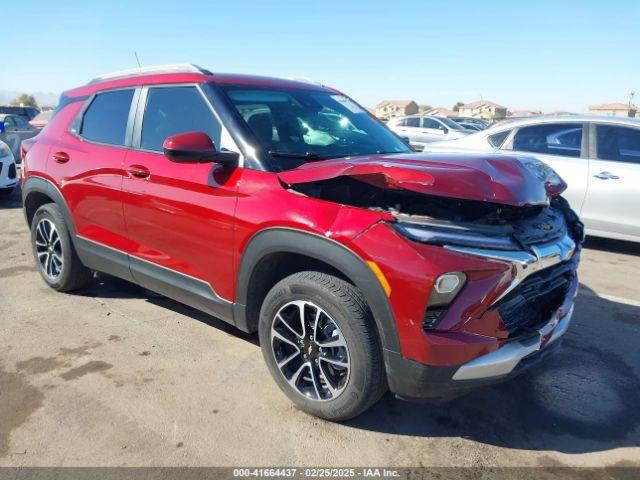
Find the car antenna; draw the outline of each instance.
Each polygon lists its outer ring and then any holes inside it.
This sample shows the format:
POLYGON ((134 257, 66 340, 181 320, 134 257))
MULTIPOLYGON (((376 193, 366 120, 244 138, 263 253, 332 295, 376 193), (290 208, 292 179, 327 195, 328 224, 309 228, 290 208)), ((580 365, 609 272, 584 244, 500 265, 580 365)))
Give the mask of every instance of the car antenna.
POLYGON ((134 55, 136 59, 138 67, 138 68, 142 68, 141 65, 138 55, 136 51, 134 51, 134 55))

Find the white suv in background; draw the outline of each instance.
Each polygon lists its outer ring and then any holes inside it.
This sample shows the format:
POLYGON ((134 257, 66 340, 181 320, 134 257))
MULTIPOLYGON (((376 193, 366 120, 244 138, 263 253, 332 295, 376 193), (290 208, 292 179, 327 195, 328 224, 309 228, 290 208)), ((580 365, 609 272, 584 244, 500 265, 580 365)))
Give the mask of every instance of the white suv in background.
POLYGON ((636 242, 640 242, 640 216, 637 209, 640 204, 640 119, 616 117, 579 116, 541 117, 508 121, 458 140, 428 144, 426 150, 430 152, 504 152, 509 154, 520 153, 538 158, 553 168, 569 186, 563 195, 584 222, 587 234, 636 242))
POLYGON ((6 196, 12 193, 18 182, 16 168, 15 160, 10 148, 4 142, 0 141, 0 196, 6 196))
POLYGON ((441 141, 459 139, 471 133, 460 125, 453 121, 444 117, 428 116, 406 116, 393 118, 387 122, 387 126, 393 131, 401 137, 408 138, 411 145, 421 149, 426 143, 441 141))

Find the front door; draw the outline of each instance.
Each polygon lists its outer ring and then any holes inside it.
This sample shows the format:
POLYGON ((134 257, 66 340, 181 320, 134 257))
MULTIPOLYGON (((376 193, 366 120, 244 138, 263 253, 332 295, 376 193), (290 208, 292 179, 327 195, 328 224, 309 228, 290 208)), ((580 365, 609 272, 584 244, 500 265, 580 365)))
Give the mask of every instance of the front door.
POLYGON ((617 236, 621 238, 633 237, 636 241, 640 238, 640 216, 637 209, 640 204, 640 129, 610 124, 594 124, 595 149, 590 160, 589 177, 589 184, 584 206, 582 210, 582 217, 588 230, 595 231, 599 234, 617 236))
POLYGON ((236 149, 198 86, 182 86, 164 86, 144 88, 141 93, 134 131, 134 145, 125 158, 126 177, 123 182, 124 213, 128 235, 131 242, 130 263, 133 276, 141 285, 222 318, 230 316, 231 301, 233 296, 233 277, 232 264, 234 216, 237 189, 241 168, 226 167, 213 163, 174 163, 164 156, 162 146, 167 137, 181 133, 199 131, 207 133, 217 147, 236 149))

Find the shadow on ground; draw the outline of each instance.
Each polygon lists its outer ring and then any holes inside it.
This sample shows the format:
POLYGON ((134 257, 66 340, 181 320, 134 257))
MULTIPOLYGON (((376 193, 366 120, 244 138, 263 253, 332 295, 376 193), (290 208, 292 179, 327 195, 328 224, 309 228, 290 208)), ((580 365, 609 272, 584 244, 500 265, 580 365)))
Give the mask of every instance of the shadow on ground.
POLYGON ((551 450, 567 453, 581 453, 610 450, 619 447, 640 445, 640 357, 637 346, 640 333, 640 307, 610 301, 581 286, 572 325, 557 353, 524 375, 504 384, 483 389, 447 403, 435 404, 412 404, 398 401, 389 393, 370 411, 348 423, 352 427, 401 435, 461 437, 475 441, 508 448, 531 450, 551 450))
MULTIPOLYGON (((640 445, 640 354, 636 345, 640 334, 640 307, 611 301, 600 297, 582 284, 577 301, 573 322, 561 348, 545 362, 522 376, 504 384, 486 388, 445 403, 416 404, 398 400, 389 393, 376 405, 359 417, 346 423, 348 427, 400 435, 431 437, 460 437, 487 444, 522 450, 550 450, 567 453, 582 453, 608 450, 619 447, 640 445)), ((78 294, 106 298, 145 298, 149 302, 179 313, 257 345, 257 335, 246 334, 217 319, 127 282, 99 273, 90 286, 78 294)))
POLYGON ((22 208, 22 202, 21 195, 20 186, 18 185, 11 194, 7 195, 0 196, 0 210, 5 209, 15 209, 22 208))
POLYGON ((631 242, 619 240, 598 237, 588 236, 583 247, 585 248, 607 252, 640 256, 640 243, 631 242))

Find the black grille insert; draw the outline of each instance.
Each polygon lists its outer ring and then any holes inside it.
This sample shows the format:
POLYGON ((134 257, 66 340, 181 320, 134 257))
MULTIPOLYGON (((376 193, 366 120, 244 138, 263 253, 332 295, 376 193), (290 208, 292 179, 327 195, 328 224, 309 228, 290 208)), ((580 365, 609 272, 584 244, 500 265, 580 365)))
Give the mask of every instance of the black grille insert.
POLYGON ((11 179, 15 179, 16 177, 16 168, 15 164, 12 163, 9 167, 8 174, 8 178, 11 179))
POLYGON ((495 305, 502 319, 509 332, 511 337, 526 333, 547 322, 551 316, 562 304, 575 276, 575 262, 571 260, 536 273, 528 277, 517 287, 495 305))

